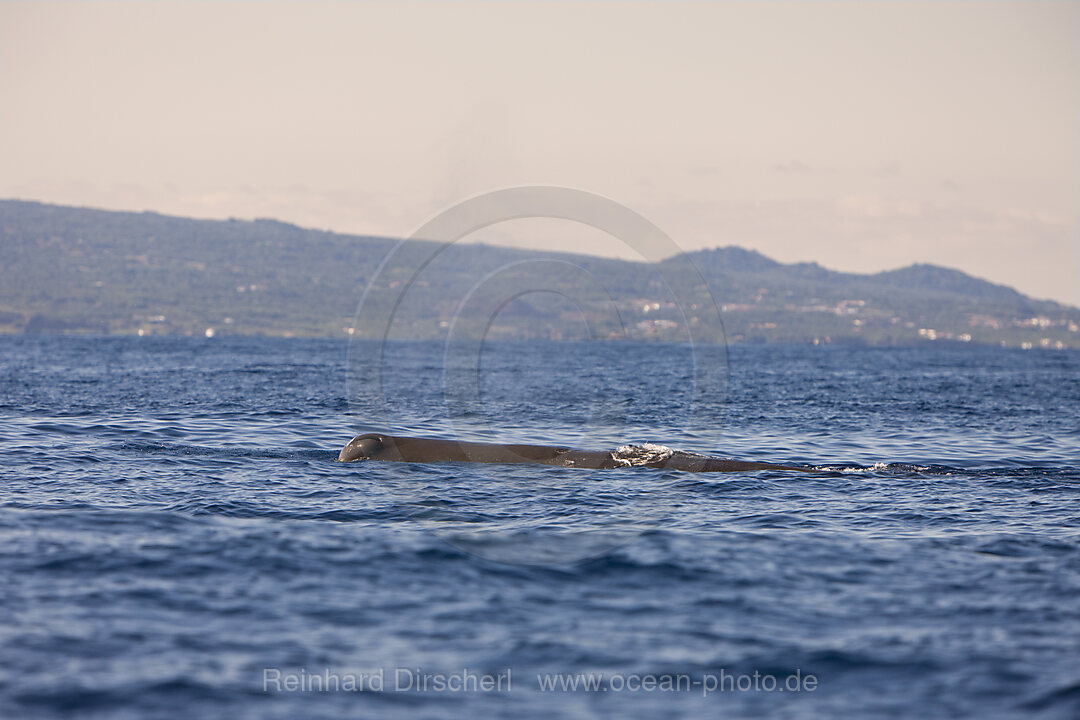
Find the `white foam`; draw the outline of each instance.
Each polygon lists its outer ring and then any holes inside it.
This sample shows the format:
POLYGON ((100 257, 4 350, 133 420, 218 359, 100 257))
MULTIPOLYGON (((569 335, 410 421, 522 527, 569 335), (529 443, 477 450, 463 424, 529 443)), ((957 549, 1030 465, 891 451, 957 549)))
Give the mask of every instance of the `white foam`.
POLYGON ((857 467, 859 468, 851 467, 841 468, 839 471, 843 473, 855 473, 871 471, 878 471, 888 469, 888 463, 878 462, 868 467, 857 467))
POLYGON ((638 445, 625 445, 620 447, 612 453, 612 458, 621 466, 625 467, 645 465, 663 461, 671 457, 674 451, 667 446, 650 443, 643 443, 638 445))

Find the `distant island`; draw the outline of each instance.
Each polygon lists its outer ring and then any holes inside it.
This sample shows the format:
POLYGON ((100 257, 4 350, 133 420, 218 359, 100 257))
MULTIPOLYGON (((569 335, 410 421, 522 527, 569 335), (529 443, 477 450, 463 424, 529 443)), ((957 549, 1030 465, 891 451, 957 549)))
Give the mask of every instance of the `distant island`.
MULTIPOLYGON (((549 258, 569 262, 602 280, 607 304, 617 309, 617 324, 604 308, 575 305, 557 291, 522 295, 482 322, 485 336, 506 339, 598 337, 680 341, 686 338, 686 324, 695 324, 695 338, 736 343, 795 343, 900 346, 934 343, 978 344, 1030 348, 1080 348, 1080 309, 1053 302, 1034 300, 1010 288, 973 277, 956 270, 925 264, 874 274, 839 273, 812 263, 783 264, 738 246, 701 250, 665 260, 660 265, 693 262, 708 288, 690 276, 678 295, 693 301, 678 306, 657 276, 657 267, 641 262, 460 243, 440 256, 439 271, 419 277, 395 317, 394 338, 440 338, 461 313, 460 303, 481 278, 502 268, 521 267, 527 273, 530 259, 549 258), (723 325, 709 324, 711 303, 719 307, 723 325)), ((312 230, 273 220, 197 220, 150 213, 115 212, 0 199, 0 333, 83 333, 347 337, 357 333, 353 314, 373 278, 370 301, 412 277, 376 275, 380 263, 398 243, 396 239, 312 230)), ((502 277, 511 298, 515 287, 529 288, 527 275, 515 279, 512 274, 502 277)))

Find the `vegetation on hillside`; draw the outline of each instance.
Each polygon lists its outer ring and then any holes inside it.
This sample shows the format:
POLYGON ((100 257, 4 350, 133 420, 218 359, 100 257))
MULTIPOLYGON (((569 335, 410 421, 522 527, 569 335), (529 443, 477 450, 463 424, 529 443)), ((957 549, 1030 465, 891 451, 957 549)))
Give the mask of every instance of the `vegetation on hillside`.
POLYGON ((469 244, 444 247, 418 241, 399 248, 397 240, 309 230, 268 219, 215 221, 170 217, 152 213, 122 213, 10 200, 0 202, 0 332, 72 332, 162 334, 244 334, 426 338, 453 336, 574 339, 584 337, 743 342, 847 343, 897 345, 931 342, 965 342, 1030 347, 1080 347, 1080 309, 1030 299, 1013 290, 942 267, 922 265, 871 275, 834 272, 814 264, 781 264, 752 251, 733 247, 687 253, 656 264, 469 244), (366 314, 355 317, 362 297, 366 314))

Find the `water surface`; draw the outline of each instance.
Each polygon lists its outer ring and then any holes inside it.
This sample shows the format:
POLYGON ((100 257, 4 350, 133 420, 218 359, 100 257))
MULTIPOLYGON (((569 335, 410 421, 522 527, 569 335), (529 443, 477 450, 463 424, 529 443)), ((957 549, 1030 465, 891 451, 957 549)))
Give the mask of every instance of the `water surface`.
POLYGON ((1080 712, 1080 426, 1080 353, 937 347, 899 350, 793 347, 690 348, 679 345, 490 343, 472 366, 433 343, 392 343, 384 349, 378 383, 349 375, 365 348, 336 341, 219 338, 0 337, 0 564, 0 715, 7 717, 593 717, 1077 717, 1080 712), (358 431, 367 430, 604 448, 643 441, 722 456, 814 466, 829 471, 815 476, 781 472, 697 475, 640 468, 594 472, 555 467, 334 463, 339 448, 358 431), (499 691, 394 687, 409 677, 470 675, 511 676, 499 691), (382 690, 276 689, 279 678, 383 676, 382 690), (709 679, 753 677, 816 678, 792 691, 705 687, 709 679), (595 689, 541 688, 557 673, 600 680, 595 689), (659 689, 663 678, 686 678, 688 688, 659 689))

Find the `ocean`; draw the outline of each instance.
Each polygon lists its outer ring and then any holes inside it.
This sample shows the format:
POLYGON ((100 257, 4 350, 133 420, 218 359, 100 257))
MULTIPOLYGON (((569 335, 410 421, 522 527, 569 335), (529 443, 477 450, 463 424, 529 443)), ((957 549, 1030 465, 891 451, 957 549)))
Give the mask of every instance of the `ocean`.
POLYGON ((438 343, 247 338, 0 336, 0 718, 550 718, 1080 717, 1080 352, 927 345, 903 349, 773 346, 696 347, 645 343, 504 342, 455 349, 438 343), (334 462, 340 448, 357 433, 367 431, 605 449, 644 442, 717 456, 799 465, 825 472, 690 473, 644 468, 589 470, 545 466, 334 462))

